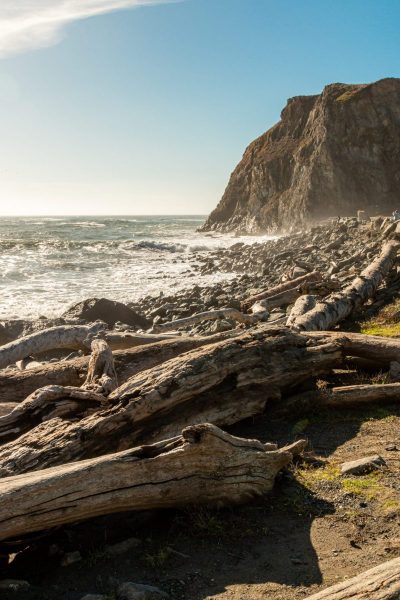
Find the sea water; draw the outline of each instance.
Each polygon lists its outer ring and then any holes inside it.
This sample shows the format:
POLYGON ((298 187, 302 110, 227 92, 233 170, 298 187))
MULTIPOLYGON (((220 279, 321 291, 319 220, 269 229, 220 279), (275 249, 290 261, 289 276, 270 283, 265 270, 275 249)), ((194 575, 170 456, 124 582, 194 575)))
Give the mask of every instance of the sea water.
POLYGON ((186 216, 16 217, 0 217, 0 319, 19 318, 35 318, 41 315, 49 317, 58 316, 72 304, 89 297, 105 297, 125 302, 134 301, 147 294, 170 293, 174 290, 196 284, 204 285, 233 275, 224 273, 202 276, 195 270, 196 256, 207 253, 219 247, 224 248, 240 241, 251 243, 260 239, 227 235, 197 233, 196 229, 204 222, 205 216, 186 216))

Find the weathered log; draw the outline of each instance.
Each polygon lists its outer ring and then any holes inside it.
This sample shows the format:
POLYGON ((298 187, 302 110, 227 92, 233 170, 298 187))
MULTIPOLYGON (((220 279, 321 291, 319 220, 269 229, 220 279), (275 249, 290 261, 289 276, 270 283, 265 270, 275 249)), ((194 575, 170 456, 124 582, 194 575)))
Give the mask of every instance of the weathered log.
POLYGON ((141 334, 126 332, 109 331, 104 333, 103 337, 113 351, 116 350, 126 349, 135 347, 173 339, 175 335, 171 334, 141 334))
POLYGON ((18 403, 13 403, 9 402, 11 403, 4 403, 0 404, 0 417, 7 415, 16 407, 18 406, 18 403))
POLYGON ((91 339, 104 328, 104 323, 95 323, 89 326, 68 325, 55 327, 39 331, 11 342, 5 345, 0 347, 0 369, 5 367, 32 354, 38 354, 47 351, 60 348, 83 349, 87 350, 90 346, 91 339))
POLYGON ((0 443, 15 439, 38 424, 56 418, 75 418, 93 413, 93 408, 99 408, 105 401, 104 396, 93 391, 73 387, 53 386, 48 386, 39 389, 30 396, 26 400, 19 404, 7 415, 0 417, 0 443))
POLYGON ((400 383, 392 383, 388 384, 365 384, 333 387, 333 388, 310 390, 288 397, 283 404, 283 408, 287 411, 293 408, 307 410, 314 406, 326 406, 336 408, 345 408, 349 406, 378 402, 382 403, 387 402, 391 403, 400 401, 400 383))
POLYGON ((231 319, 240 322, 240 323, 251 324, 257 323, 260 319, 260 317, 255 315, 249 315, 242 313, 238 310, 233 308, 225 308, 221 309, 207 311, 195 314, 191 316, 160 324, 153 326, 153 332, 172 331, 186 327, 195 325, 204 321, 222 319, 231 319))
MULTIPOLYGON (((20 402, 39 388, 52 385, 80 387, 86 376, 89 360, 89 356, 84 356, 79 358, 47 364, 42 367, 22 372, 16 369, 0 371, 0 403, 7 402, 20 402)), ((167 339, 158 343, 152 343, 122 351, 118 350, 113 353, 118 380, 122 383, 137 373, 171 359, 190 350, 239 335, 240 331, 228 331, 205 337, 176 337, 167 339)), ((107 334, 106 339, 110 339, 107 334)))
POLYGON ((376 361, 376 367, 389 367, 392 361, 400 361, 400 339, 347 332, 331 332, 325 331, 317 332, 306 332, 307 339, 317 339, 326 343, 336 341, 343 350, 344 355, 363 358, 376 361))
POLYGON ((290 290, 298 289, 303 284, 307 282, 313 282, 320 281, 322 277, 321 273, 317 271, 312 272, 297 278, 267 289, 255 295, 249 297, 240 304, 243 311, 247 311, 252 305, 258 301, 270 298, 278 295, 290 290))
POLYGON ((0 438, 2 442, 14 439, 37 424, 50 419, 59 417, 71 419, 78 416, 82 417, 91 413, 93 408, 97 408, 106 402, 106 396, 117 387, 117 379, 112 352, 104 340, 94 339, 91 344, 92 352, 89 362, 87 377, 81 388, 57 386, 48 386, 37 390, 23 402, 19 404, 7 415, 0 418, 0 438))
POLYGON ((361 305, 368 299, 374 296, 379 286, 390 271, 395 263, 399 244, 395 242, 388 242, 382 248, 381 254, 347 287, 342 292, 332 295, 323 301, 316 304, 315 308, 300 316, 296 319, 292 325, 296 330, 313 331, 324 330, 328 330, 351 314, 355 308, 361 305))
POLYGON ((301 315, 303 315, 315 307, 317 299, 315 295, 306 294, 298 297, 293 306, 290 313, 286 323, 287 327, 291 327, 301 315))
POLYGON ((113 356, 112 351, 105 340, 94 339, 91 344, 92 353, 89 362, 87 376, 82 388, 93 391, 99 394, 106 396, 114 390, 118 385, 113 356))
POLYGON ((400 401, 400 383, 392 383, 388 384, 368 384, 354 385, 335 387, 324 392, 324 404, 333 407, 337 406, 340 407, 355 404, 374 402, 391 402, 400 401))
POLYGON ((308 596, 308 600, 398 600, 400 597, 400 558, 396 558, 387 562, 381 564, 350 579, 344 581, 310 596, 308 596))
MULTIPOLYGON (((202 402, 206 402, 207 394, 214 393, 215 401, 212 407, 215 417, 228 410, 232 393, 238 394, 251 386, 263 385, 263 400, 277 396, 277 390, 285 390, 309 378, 310 372, 316 375, 328 372, 341 356, 340 348, 335 344, 325 344, 315 340, 311 346, 305 335, 300 335, 285 329, 266 328, 195 350, 134 376, 109 396, 110 408, 104 409, 77 422, 70 423, 60 419, 54 419, 40 424, 17 439, 0 447, 0 476, 12 475, 111 452, 145 441, 149 431, 176 426, 177 413, 184 409, 186 416, 190 411, 193 419, 204 409, 202 402)), ((259 404, 254 409, 259 412, 259 404)))
POLYGON ((0 483, 0 539, 7 539, 59 525, 74 522, 95 516, 130 510, 144 510, 185 506, 196 504, 221 505, 242 503, 272 490, 276 473, 292 460, 293 455, 302 451, 306 443, 302 440, 280 450, 268 450, 260 441, 244 439, 232 436, 210 424, 202 424, 183 429, 182 435, 151 445, 143 446, 110 455, 31 473, 22 476, 5 478, 0 483))

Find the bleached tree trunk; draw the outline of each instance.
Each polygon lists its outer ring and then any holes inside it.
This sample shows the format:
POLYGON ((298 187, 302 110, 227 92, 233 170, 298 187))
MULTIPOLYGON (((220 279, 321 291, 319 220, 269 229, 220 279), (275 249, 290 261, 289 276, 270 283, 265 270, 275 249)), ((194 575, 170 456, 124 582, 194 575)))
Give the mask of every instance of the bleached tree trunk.
MULTIPOLYGON (((316 375, 329 372, 332 367, 341 357, 341 350, 337 344, 316 343, 310 346, 306 337, 286 330, 266 328, 262 331, 257 331, 195 350, 134 376, 112 393, 107 399, 109 406, 77 422, 70 422, 59 419, 53 419, 40 424, 15 440, 0 447, 0 476, 16 474, 115 451, 147 440, 150 433, 178 427, 180 415, 184 414, 186 419, 194 419, 207 408, 219 422, 218 415, 230 411, 232 394, 237 394, 238 399, 252 386, 263 386, 262 395, 264 402, 285 390, 309 378, 311 372, 316 375)), ((248 414, 248 408, 242 400, 243 409, 238 411, 236 419, 240 420, 244 411, 248 414)), ((254 404, 254 410, 259 413, 260 404, 254 404)))
POLYGON ((361 305, 368 299, 374 296, 379 286, 395 264, 399 244, 395 242, 388 242, 383 247, 380 255, 348 286, 341 292, 330 296, 322 302, 317 303, 315 308, 296 318, 292 325, 293 329, 307 331, 328 330, 347 317, 352 313, 354 309, 361 305))
POLYGON ((153 326, 153 332, 173 331, 182 328, 195 325, 204 321, 210 320, 227 319, 231 319, 240 322, 240 323, 251 324, 257 323, 260 319, 260 317, 255 315, 249 315, 242 313, 236 309, 232 308, 225 308, 221 309, 213 310, 198 313, 189 317, 179 319, 169 322, 153 326))
POLYGON ((304 333, 308 339, 317 339, 326 343, 336 341, 342 349, 344 354, 351 357, 359 357, 375 361, 377 368, 384 367, 389 368, 392 361, 396 361, 400 362, 400 339, 347 332, 333 332, 325 331, 313 332, 309 331, 304 333))
POLYGON ((360 405, 376 402, 384 403, 387 402, 391 403, 400 402, 400 383, 392 383, 388 384, 365 384, 335 387, 323 390, 312 390, 294 395, 286 399, 284 406, 287 410, 292 407, 308 409, 313 406, 317 406, 321 405, 336 408, 346 408, 347 406, 360 405))
POLYGON ((0 441, 2 442, 17 438, 25 431, 30 429, 39 423, 59 417, 71 419, 88 415, 95 409, 106 404, 106 398, 117 386, 117 378, 112 351, 104 340, 94 339, 91 344, 92 352, 89 362, 86 380, 80 388, 75 387, 51 386, 40 388, 12 410, 10 414, 0 417, 0 441))
POLYGON ((396 558, 387 562, 383 563, 352 578, 339 583, 320 592, 307 597, 307 600, 398 600, 400 597, 400 558, 396 558))
POLYGON ((255 302, 277 296, 290 290, 300 290, 301 294, 301 285, 307 283, 321 281, 322 277, 321 273, 317 271, 312 272, 297 278, 267 289, 259 293, 249 297, 243 301, 241 306, 243 311, 247 311, 255 302))
POLYGON ((243 503, 272 489, 275 477, 279 470, 290 462, 293 456, 304 448, 305 442, 301 441, 281 450, 269 450, 259 441, 234 437, 209 424, 201 424, 184 429, 181 436, 150 446, 144 446, 109 455, 15 477, 4 478, 0 483, 0 540, 10 538, 99 515, 130 510, 144 510, 201 504, 225 505, 243 503))
MULTIPOLYGON (((80 387, 86 378, 89 359, 89 355, 74 359, 58 361, 57 363, 49 363, 31 370, 21 371, 16 369, 0 371, 0 407, 2 402, 20 402, 39 388, 51 385, 80 387)), ((205 337, 169 337, 161 341, 124 350, 118 350, 113 353, 118 380, 122 383, 139 372, 155 366, 193 349, 238 336, 243 332, 237 331, 228 331, 205 337)), ((107 334, 106 340, 110 340, 107 334)))
POLYGON ((38 354, 50 350, 63 348, 78 349, 83 349, 87 350, 90 346, 91 340, 94 336, 104 329, 104 323, 95 323, 89 326, 69 325, 55 327, 39 331, 9 343, 0 347, 0 369, 12 364, 32 354, 38 354))
POLYGON ((302 295, 298 297, 293 306, 290 313, 286 323, 287 326, 290 327, 294 324, 299 317, 305 314, 315 307, 317 299, 315 295, 306 294, 308 295, 302 295))
POLYGON ((342 407, 354 404, 362 404, 372 402, 400 402, 400 383, 392 383, 388 384, 366 384, 335 387, 327 391, 324 395, 324 404, 333 407, 338 406, 342 407))

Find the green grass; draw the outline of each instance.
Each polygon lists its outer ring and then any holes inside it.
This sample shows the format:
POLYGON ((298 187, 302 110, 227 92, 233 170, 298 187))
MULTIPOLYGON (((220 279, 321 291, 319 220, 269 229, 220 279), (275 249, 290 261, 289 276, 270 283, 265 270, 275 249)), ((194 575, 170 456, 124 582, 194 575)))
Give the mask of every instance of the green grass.
POLYGON ((388 337, 400 337, 400 323, 390 324, 378 324, 370 322, 361 327, 361 333, 369 335, 381 336, 388 337))
POLYGON ((400 301, 396 300, 395 302, 383 307, 375 317, 361 324, 361 333, 369 335, 373 335, 391 337, 400 337, 400 301))
POLYGON ((352 89, 345 92, 338 97, 336 99, 337 102, 347 102, 353 100, 359 93, 363 88, 364 87, 357 87, 352 89))

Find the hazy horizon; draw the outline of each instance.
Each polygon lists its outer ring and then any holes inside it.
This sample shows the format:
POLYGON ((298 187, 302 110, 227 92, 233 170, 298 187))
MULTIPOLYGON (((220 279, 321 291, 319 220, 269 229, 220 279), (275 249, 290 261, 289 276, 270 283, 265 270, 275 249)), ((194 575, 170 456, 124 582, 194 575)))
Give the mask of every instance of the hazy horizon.
POLYGON ((129 215, 205 215, 215 208, 223 193, 232 172, 248 144, 279 120, 280 112, 290 96, 320 93, 329 82, 361 83, 400 75, 398 26, 400 5, 397 1, 343 0, 329 4, 314 0, 295 2, 291 0, 160 0, 19 0, 3 0, 0 7, 0 105, 2 109, 0 163, 0 216, 129 215))

